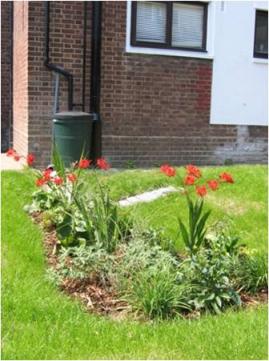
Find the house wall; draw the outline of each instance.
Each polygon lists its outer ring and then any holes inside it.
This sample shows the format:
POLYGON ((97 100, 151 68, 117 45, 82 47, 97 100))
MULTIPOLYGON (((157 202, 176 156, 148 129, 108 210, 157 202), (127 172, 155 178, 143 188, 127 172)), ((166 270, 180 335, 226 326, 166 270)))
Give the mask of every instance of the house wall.
MULTIPOLYGON (((236 162, 267 162, 267 131, 266 127, 252 127, 209 124, 212 75, 212 60, 155 55, 127 53, 125 49, 126 35, 126 2, 103 2, 101 84, 101 114, 103 125, 103 154, 112 162, 113 166, 124 166, 130 159, 138 166, 151 166, 166 162, 181 164, 192 162, 199 164, 221 164, 228 159, 232 159, 236 162)), ((28 52, 28 84, 28 99, 22 104, 19 92, 14 99, 16 109, 21 109, 24 116, 23 130, 29 119, 28 135, 28 151, 36 153, 41 165, 48 164, 51 145, 51 125, 54 81, 53 74, 44 67, 44 2, 28 2, 29 11, 28 42, 28 52)), ((78 1, 74 2, 51 2, 51 61, 74 73, 75 102, 81 103, 82 54, 83 34, 83 3, 78 1)), ((89 16, 87 35, 87 100, 89 105, 91 16, 91 3, 88 2, 89 16)), ((61 110, 66 109, 66 82, 61 79, 61 110)), ((22 21, 22 17, 16 17, 14 32, 22 21)), ((19 112, 15 112, 17 126, 19 123, 19 112)), ((23 45, 13 42, 19 49, 23 45)), ((23 5, 15 4, 18 9, 23 5)), ((20 88, 26 83, 21 81, 20 88)), ((17 64, 19 70, 22 65, 17 64)))
MULTIPOLYGON (((29 3, 29 151, 34 152, 42 165, 47 164, 50 160, 52 132, 52 120, 54 100, 55 75, 44 66, 45 52, 45 2, 40 1, 36 2, 33 1, 29 3)), ((53 1, 50 5, 50 61, 59 66, 72 73, 74 82, 74 103, 78 104, 82 103, 82 69, 83 39, 84 3, 79 1, 53 1)), ((88 11, 87 34, 86 91, 86 111, 89 111, 90 71, 91 33, 91 3, 89 2, 87 7, 88 11)), ((68 109, 67 102, 67 83, 64 77, 60 76, 60 95, 59 110, 64 111, 68 109)), ((73 109, 81 110, 81 107, 78 106, 73 109)))
POLYGON ((6 151, 12 142, 12 128, 11 130, 12 122, 12 85, 11 87, 12 79, 12 31, 11 27, 12 25, 11 17, 12 7, 12 3, 8 1, 4 2, 2 0, 1 5, 1 151, 6 151))
POLYGON ((215 4, 215 12, 216 26, 214 32, 214 60, 211 111, 211 122, 218 124, 267 125, 268 119, 268 108, 267 104, 268 96, 268 59, 254 58, 253 54, 254 50, 255 21, 256 9, 268 10, 268 3, 263 1, 234 1, 232 2, 227 2, 222 6, 221 2, 215 4), (240 26, 237 25, 240 20, 240 26))
POLYGON ((199 164, 223 164, 227 159, 236 162, 267 162, 267 127, 261 127, 225 125, 210 125, 210 109, 212 74, 213 61, 204 59, 156 55, 127 52, 125 47, 126 39, 126 2, 106 2, 103 11, 102 73, 101 106, 101 113, 103 121, 103 148, 104 154, 111 159, 113 164, 121 165, 128 160, 132 160, 138 165, 149 166, 166 162, 181 164, 192 162, 199 164))

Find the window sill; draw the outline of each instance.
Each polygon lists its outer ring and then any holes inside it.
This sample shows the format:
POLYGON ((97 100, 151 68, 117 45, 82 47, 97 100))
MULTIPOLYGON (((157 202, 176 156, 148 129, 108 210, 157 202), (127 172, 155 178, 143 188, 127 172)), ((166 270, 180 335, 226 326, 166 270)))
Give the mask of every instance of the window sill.
POLYGON ((192 51, 180 50, 170 49, 150 48, 142 47, 126 46, 126 53, 133 53, 140 54, 153 55, 170 56, 179 57, 194 58, 207 59, 211 60, 213 59, 213 55, 203 51, 192 51))
POLYGON ((253 58, 252 61, 254 63, 264 64, 268 64, 268 59, 264 58, 253 58))

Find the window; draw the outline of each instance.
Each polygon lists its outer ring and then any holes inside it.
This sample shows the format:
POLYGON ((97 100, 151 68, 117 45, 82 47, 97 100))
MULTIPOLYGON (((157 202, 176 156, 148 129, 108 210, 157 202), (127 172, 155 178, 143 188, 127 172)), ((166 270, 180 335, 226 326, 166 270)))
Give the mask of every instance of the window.
POLYGON ((207 6, 207 3, 197 2, 157 2, 140 1, 136 2, 132 2, 132 12, 131 45, 135 46, 159 48, 172 49, 179 49, 195 51, 206 51, 207 6))
POLYGON ((268 11, 256 10, 255 32, 254 51, 254 57, 259 58, 268 58, 268 11))

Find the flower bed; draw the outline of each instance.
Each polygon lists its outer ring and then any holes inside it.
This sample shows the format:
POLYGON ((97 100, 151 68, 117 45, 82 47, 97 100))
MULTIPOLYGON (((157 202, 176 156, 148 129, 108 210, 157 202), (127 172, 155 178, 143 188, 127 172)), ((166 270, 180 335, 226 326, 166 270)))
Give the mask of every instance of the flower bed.
MULTIPOLYGON (((203 179, 201 170, 193 165, 187 165, 183 176, 171 165, 162 165, 161 170, 164 176, 175 177, 188 207, 188 223, 179 218, 178 224, 185 246, 185 252, 180 253, 175 249, 173 240, 165 238, 160 230, 146 229, 129 216, 112 201, 107 186, 100 181, 97 169, 104 171, 110 167, 104 158, 98 160, 92 170, 97 182, 97 189, 90 193, 85 191, 82 173, 93 164, 90 160, 82 158, 69 169, 65 169, 59 155, 54 151, 54 164, 43 171, 36 171, 37 176, 36 183, 38 189, 33 196, 33 203, 25 209, 33 215, 46 231, 46 246, 50 267, 49 274, 61 289, 81 299, 89 309, 108 314, 118 315, 134 314, 138 317, 146 318, 170 318, 180 315, 187 317, 196 317, 205 312, 220 313, 228 307, 240 307, 245 303, 263 299, 267 289, 267 262, 266 257, 251 252, 241 245, 237 236, 230 234, 228 229, 219 222, 212 227, 208 227, 209 211, 204 211, 204 199, 208 192, 216 192, 220 187, 231 186, 234 182, 233 176, 224 171, 215 179, 203 179)), ((17 157, 17 153, 9 151, 7 155, 17 157)), ((29 163, 33 164, 34 160, 32 155, 29 163)))

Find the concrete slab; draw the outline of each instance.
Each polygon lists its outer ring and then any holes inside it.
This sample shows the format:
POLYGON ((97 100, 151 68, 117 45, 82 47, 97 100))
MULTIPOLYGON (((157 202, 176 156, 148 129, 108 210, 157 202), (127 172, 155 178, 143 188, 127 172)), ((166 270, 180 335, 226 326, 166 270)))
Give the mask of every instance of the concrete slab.
POLYGON ((172 186, 168 186, 170 187, 163 187, 153 191, 143 193, 139 195, 133 196, 120 201, 119 200, 119 205, 123 207, 130 206, 138 203, 145 202, 150 202, 155 200, 169 193, 178 191, 178 189, 172 186))
POLYGON ((22 170, 23 168, 26 164, 25 159, 20 159, 19 161, 15 161, 13 157, 7 157, 5 153, 1 153, 0 162, 0 169, 3 170, 22 170))

